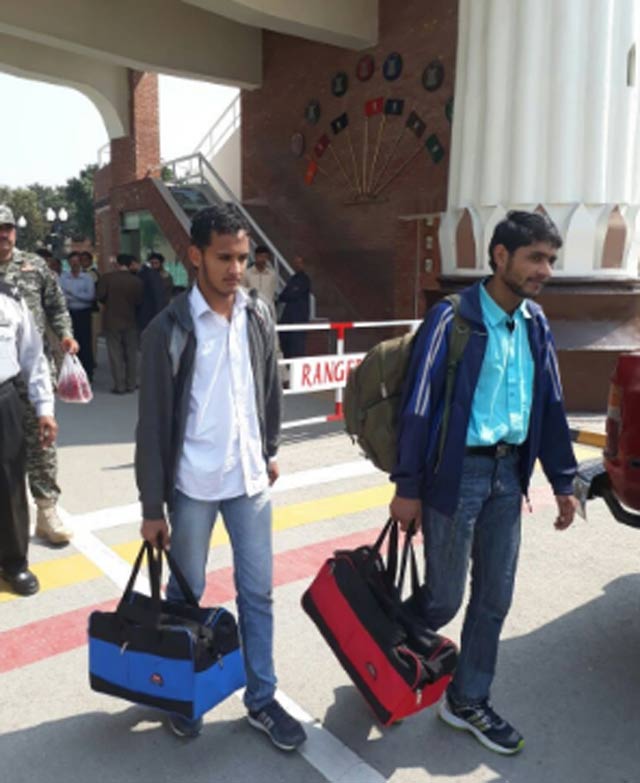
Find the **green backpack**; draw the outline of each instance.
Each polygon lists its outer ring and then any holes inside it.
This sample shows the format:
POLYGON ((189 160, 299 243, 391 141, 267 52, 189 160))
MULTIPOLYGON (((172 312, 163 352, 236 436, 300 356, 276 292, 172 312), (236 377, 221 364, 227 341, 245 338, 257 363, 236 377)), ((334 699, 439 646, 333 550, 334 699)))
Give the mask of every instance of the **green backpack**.
MULTIPOLYGON (((378 343, 366 354, 361 363, 349 373, 345 390, 343 407, 346 431, 376 467, 388 473, 392 471, 397 459, 397 428, 404 385, 416 332, 378 343)), ((459 315, 460 295, 452 294, 445 298, 453 307, 454 317, 449 342, 445 402, 438 449, 438 463, 441 457, 448 427, 451 401, 457 367, 465 349, 470 333, 468 322, 459 315)))

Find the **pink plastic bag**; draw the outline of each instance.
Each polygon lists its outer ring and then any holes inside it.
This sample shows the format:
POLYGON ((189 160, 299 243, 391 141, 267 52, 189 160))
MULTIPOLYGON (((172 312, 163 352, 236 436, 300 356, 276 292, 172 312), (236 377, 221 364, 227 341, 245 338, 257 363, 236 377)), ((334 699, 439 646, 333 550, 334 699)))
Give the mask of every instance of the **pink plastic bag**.
POLYGON ((76 356, 67 353, 64 357, 58 380, 57 395, 60 400, 71 403, 88 403, 93 399, 93 395, 90 384, 85 371, 82 365, 76 356))

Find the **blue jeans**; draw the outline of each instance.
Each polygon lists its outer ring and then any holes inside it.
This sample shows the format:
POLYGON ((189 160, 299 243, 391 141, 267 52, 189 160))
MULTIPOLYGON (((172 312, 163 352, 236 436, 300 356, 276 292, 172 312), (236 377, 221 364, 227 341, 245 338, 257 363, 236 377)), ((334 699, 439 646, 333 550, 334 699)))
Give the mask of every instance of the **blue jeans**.
POLYGON ((520 542, 521 490, 518 472, 518 456, 514 454, 501 458, 471 455, 464 458, 462 478, 458 505, 454 517, 447 517, 427 506, 428 498, 423 504, 423 529, 425 545, 426 573, 423 608, 429 628, 436 630, 448 623, 457 613, 462 603, 469 565, 472 559, 471 593, 462 632, 460 657, 450 691, 454 699, 462 703, 475 703, 488 698, 495 671, 500 632, 511 604, 520 542))
MULTIPOLYGON (((276 687, 276 680, 273 662, 272 559, 271 516, 270 494, 267 490, 252 497, 244 495, 222 501, 198 501, 176 490, 171 518, 171 552, 197 599, 200 600, 205 588, 206 566, 214 523, 220 510, 232 544, 239 624, 247 681, 244 701, 249 710, 259 710, 273 699, 276 687)), ((172 575, 167 588, 167 597, 172 600, 183 601, 182 592, 172 575)))

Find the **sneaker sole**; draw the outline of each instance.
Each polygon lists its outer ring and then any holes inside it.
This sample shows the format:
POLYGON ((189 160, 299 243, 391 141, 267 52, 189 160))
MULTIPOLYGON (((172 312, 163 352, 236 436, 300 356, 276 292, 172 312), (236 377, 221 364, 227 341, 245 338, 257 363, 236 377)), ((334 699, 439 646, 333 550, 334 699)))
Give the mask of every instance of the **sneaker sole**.
POLYGON ((255 719, 250 715, 247 715, 247 720, 252 727, 261 731, 267 735, 274 746, 283 751, 290 752, 294 751, 303 743, 301 742, 296 745, 286 745, 276 740, 265 726, 259 721, 255 719))
POLYGON ((438 707, 438 714, 441 720, 449 726, 458 730, 470 732, 480 743, 488 749, 501 755, 512 755, 516 754, 522 750, 524 746, 524 739, 521 740, 515 748, 506 748, 495 743, 486 737, 483 733, 467 722, 459 718, 449 711, 446 705, 446 701, 442 701, 438 707))

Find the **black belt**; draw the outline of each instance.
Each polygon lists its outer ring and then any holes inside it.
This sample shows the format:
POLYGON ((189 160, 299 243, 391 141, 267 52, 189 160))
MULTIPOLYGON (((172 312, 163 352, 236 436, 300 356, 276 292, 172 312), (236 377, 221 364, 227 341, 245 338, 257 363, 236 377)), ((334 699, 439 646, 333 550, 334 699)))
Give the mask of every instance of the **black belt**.
POLYGON ((502 458, 517 452, 519 446, 503 442, 500 442, 489 446, 471 446, 466 447, 465 452, 466 455, 480 456, 485 456, 493 458, 502 458))

